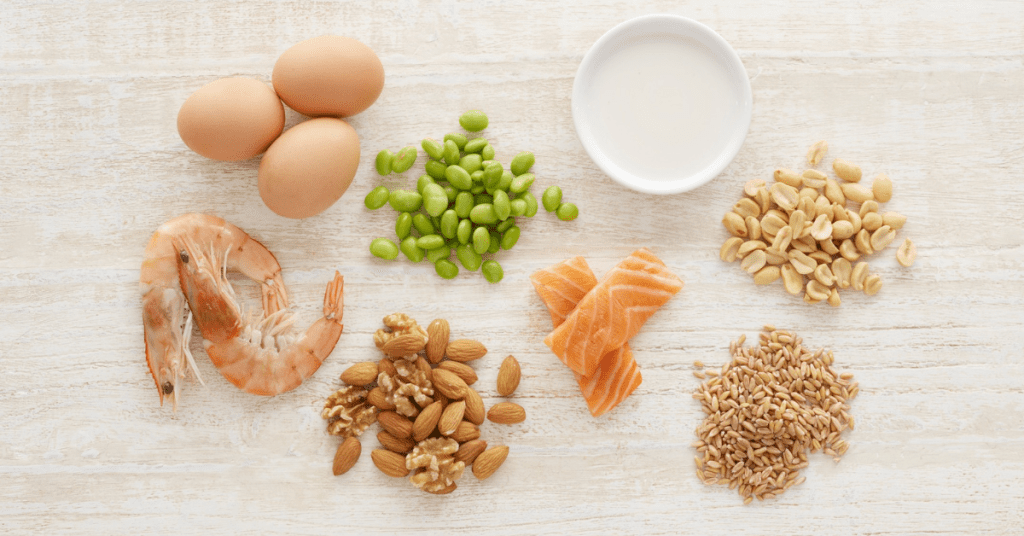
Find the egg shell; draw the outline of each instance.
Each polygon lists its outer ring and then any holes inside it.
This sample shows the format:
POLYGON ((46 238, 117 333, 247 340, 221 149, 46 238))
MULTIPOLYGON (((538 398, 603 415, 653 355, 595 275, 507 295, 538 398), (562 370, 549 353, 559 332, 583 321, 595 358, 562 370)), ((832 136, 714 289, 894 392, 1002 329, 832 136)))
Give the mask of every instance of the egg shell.
POLYGON ((350 186, 359 164, 360 142, 355 130, 346 122, 336 118, 317 118, 300 123, 286 131, 270 147, 262 158, 258 173, 258 185, 260 195, 267 207, 282 216, 297 219, 311 217, 324 211, 336 202, 350 186))
POLYGON ((274 91, 266 84, 254 78, 223 78, 209 83, 192 94, 180 108, 177 118, 177 126, 180 137, 190 149, 207 158, 225 161, 236 161, 249 159, 265 151, 282 132, 285 122, 284 107, 274 91))
POLYGON ((384 86, 384 70, 380 60, 370 47, 355 39, 339 36, 321 36, 298 43, 286 50, 275 63, 272 80, 275 89, 282 100, 292 109, 309 116, 328 116, 347 117, 365 110, 378 98, 384 86))

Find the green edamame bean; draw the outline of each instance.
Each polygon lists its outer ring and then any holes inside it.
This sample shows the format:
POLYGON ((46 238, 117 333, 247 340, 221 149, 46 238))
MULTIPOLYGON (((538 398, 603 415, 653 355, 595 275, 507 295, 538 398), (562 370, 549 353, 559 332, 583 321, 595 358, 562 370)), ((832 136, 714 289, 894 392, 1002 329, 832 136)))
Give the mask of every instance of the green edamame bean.
POLYGON ((483 168, 483 179, 482 181, 486 188, 496 188, 501 179, 502 172, 504 171, 502 165, 499 163, 495 162, 489 164, 483 168))
POLYGON ((411 262, 417 263, 422 261, 425 254, 424 250, 420 248, 416 245, 417 239, 410 236, 401 241, 399 248, 411 262))
POLYGON ((512 249, 517 242, 520 236, 520 228, 517 226, 513 226, 502 233, 500 244, 501 249, 508 250, 512 249))
POLYGON ((428 250, 425 255, 428 261, 436 264, 440 260, 449 258, 451 253, 451 249, 446 245, 445 246, 431 250, 428 250))
POLYGON ((447 279, 454 279, 458 274, 458 266, 446 258, 437 261, 435 264, 435 270, 440 277, 447 279))
POLYGON ((571 203, 562 203, 556 210, 556 214, 559 219, 565 221, 570 221, 577 218, 579 212, 577 206, 571 203))
POLYGON ((501 281, 503 277, 503 270, 500 264, 494 260, 488 260, 483 263, 481 269, 486 280, 491 283, 497 283, 501 281))
POLYGON ((486 115, 481 110, 471 110, 464 113, 459 119, 460 125, 466 130, 470 132, 477 132, 485 129, 488 125, 489 121, 486 115))
POLYGON ((478 170, 471 172, 471 178, 475 184, 482 184, 482 181, 484 173, 483 170, 478 170))
POLYGON ((468 140, 466 146, 465 144, 464 151, 467 153, 479 153, 487 144, 488 146, 488 142, 485 138, 479 137, 468 140))
POLYGON ((527 217, 531 217, 535 216, 538 211, 538 204, 537 200, 533 194, 527 191, 522 194, 519 198, 526 202, 527 206, 526 210, 524 214, 527 217))
POLYGON ((483 184, 474 184, 474 186, 470 189, 470 193, 474 194, 479 194, 485 192, 485 188, 483 184))
POLYGON ((469 173, 463 168, 457 165, 449 165, 445 172, 445 176, 452 186, 460 190, 469 190, 473 185, 472 179, 469 173))
POLYGON ((487 194, 482 193, 474 195, 474 205, 489 204, 493 203, 493 196, 487 194))
POLYGON ((496 231, 490 231, 490 243, 487 252, 492 254, 498 252, 500 248, 500 241, 501 237, 496 231))
POLYGON ((497 161, 493 159, 483 159, 481 163, 482 167, 484 169, 489 165, 493 163, 497 163, 497 161))
POLYGON ((398 217, 396 221, 395 230, 399 240, 403 240, 410 235, 413 221, 412 215, 408 212, 402 212, 398 217))
POLYGON ((435 180, 429 175, 423 175, 418 178, 417 183, 417 190, 422 196, 424 187, 428 184, 436 184, 435 180))
POLYGON ((514 176, 510 170, 504 170, 500 179, 497 189, 508 191, 510 186, 514 180, 514 176))
POLYGON ((369 248, 370 251, 373 255, 386 260, 392 260, 397 257, 399 250, 397 244, 386 238, 377 238, 372 241, 369 248))
POLYGON ((430 217, 430 220, 435 229, 439 229, 440 227, 440 216, 436 216, 434 217, 430 217))
POLYGON ((493 205, 496 216, 500 220, 504 220, 508 218, 511 212, 511 207, 510 200, 507 193, 503 190, 499 190, 494 193, 493 205))
POLYGON ((418 247, 425 250, 430 250, 445 247, 445 241, 443 237, 437 234, 429 234, 420 237, 416 241, 417 248, 418 247))
POLYGON ((413 165, 418 155, 417 149, 413 146, 407 146, 394 155, 391 165, 392 171, 396 173, 402 173, 410 169, 413 165))
POLYGON ((512 159, 510 166, 513 174, 517 176, 529 171, 529 170, 535 162, 535 155, 531 152, 521 152, 512 159))
MULTIPOLYGON (((431 235, 435 233, 435 228, 429 217, 421 213, 418 213, 412 216, 412 224, 413 226, 421 236, 431 235)), ((426 249, 433 249, 431 248, 423 248, 426 249)))
POLYGON ((476 171, 481 169, 482 157, 478 154, 466 154, 458 162, 459 166, 461 167, 471 174, 476 171))
POLYGON ((422 147, 429 157, 435 160, 441 160, 443 157, 444 147, 442 143, 430 138, 422 139, 421 145, 422 147))
POLYGON ((514 193, 521 193, 527 191, 532 185, 535 179, 535 175, 531 173, 525 173, 515 177, 508 190, 514 193))
POLYGON ((443 158, 445 163, 449 165, 459 164, 460 156, 459 148, 453 140, 449 140, 444 143, 444 153, 443 158))
POLYGON ((472 236, 473 248, 476 253, 481 254, 485 253, 490 246, 490 242, 491 240, 489 230, 485 227, 477 227, 473 232, 472 236))
POLYGON ((377 154, 375 162, 375 166, 377 171, 381 176, 385 176, 391 173, 392 169, 392 164, 394 156, 390 150, 384 149, 377 154))
POLYGON ((468 219, 461 219, 458 224, 456 232, 457 241, 464 245, 469 243, 473 229, 472 222, 468 219))
POLYGON ((484 160, 490 160, 494 159, 495 155, 495 150, 492 145, 488 143, 481 151, 481 155, 484 160))
POLYGON ((465 245, 461 245, 456 248, 456 255, 463 267, 470 271, 475 271, 479 269, 483 260, 481 255, 477 253, 471 246, 465 245))
POLYGON ((503 221, 496 226, 495 229, 498 233, 502 233, 511 227, 515 225, 515 218, 510 218, 503 221))
POLYGON ((388 202, 390 195, 389 190, 384 186, 378 186, 369 192, 364 199, 364 203, 367 208, 373 210, 381 208, 388 202))
POLYGON ((422 196, 416 192, 405 190, 395 190, 390 193, 389 198, 389 203, 396 211, 403 212, 414 212, 419 209, 422 203, 422 196))
POLYGON ((471 211, 475 204, 473 199, 473 195, 469 192, 459 192, 455 200, 455 210, 459 218, 465 218, 469 217, 471 211))
POLYGON ((511 216, 523 216, 526 214, 527 206, 527 202, 523 199, 515 199, 511 201, 511 216))
POLYGON ((435 183, 425 185, 423 193, 423 206, 428 215, 435 217, 439 216, 448 208, 448 198, 443 188, 435 183))
POLYGON ((547 188, 542 195, 542 202, 546 211, 551 212, 555 211, 561 203, 562 197, 562 192, 560 187, 554 185, 547 188))
POLYGON ((425 170, 428 175, 436 180, 445 180, 445 173, 447 166, 445 163, 437 160, 429 160, 425 165, 425 170))
POLYGON ((444 141, 446 142, 450 140, 456 143, 457 146, 460 150, 465 147, 468 141, 466 136, 462 134, 458 133, 449 133, 444 136, 444 141))
POLYGON ((446 238, 451 239, 456 236, 457 227, 459 223, 459 218, 455 210, 449 209, 442 214, 439 228, 442 236, 446 238))

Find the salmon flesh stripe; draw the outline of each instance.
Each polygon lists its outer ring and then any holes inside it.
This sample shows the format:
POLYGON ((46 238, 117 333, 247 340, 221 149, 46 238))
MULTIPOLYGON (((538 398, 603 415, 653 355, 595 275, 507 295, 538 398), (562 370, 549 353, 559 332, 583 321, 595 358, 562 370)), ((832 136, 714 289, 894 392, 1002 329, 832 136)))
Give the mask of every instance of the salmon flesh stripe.
POLYGON ((588 292, 568 317, 545 338, 544 342, 573 371, 586 377, 592 377, 606 353, 621 347, 639 332, 646 320, 683 287, 683 281, 668 269, 663 262, 645 247, 633 253, 609 271, 597 285, 588 292))
MULTIPOLYGON (((622 347, 610 352, 603 357, 597 370, 590 378, 574 373, 592 415, 597 417, 611 410, 631 394, 642 382, 641 374, 627 343, 622 347)), ((583 258, 578 256, 536 272, 529 277, 550 313, 554 327, 558 327, 569 315, 590 289, 597 285, 597 279, 583 258)))

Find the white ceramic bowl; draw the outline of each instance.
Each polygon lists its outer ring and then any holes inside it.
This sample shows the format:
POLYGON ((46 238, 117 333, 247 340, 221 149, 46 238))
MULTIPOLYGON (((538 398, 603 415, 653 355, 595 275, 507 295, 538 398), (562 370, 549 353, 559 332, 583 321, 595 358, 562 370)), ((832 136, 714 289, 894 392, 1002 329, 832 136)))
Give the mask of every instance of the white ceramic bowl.
POLYGON ((752 106, 751 86, 745 70, 737 54, 723 38, 703 24, 681 16, 657 14, 638 17, 619 24, 600 37, 583 58, 574 81, 572 96, 572 112, 576 130, 583 146, 595 163, 608 175, 621 184, 637 191, 654 194, 672 194, 694 189, 712 180, 730 163, 740 149, 749 128, 752 106), (724 70, 727 87, 735 92, 734 106, 725 121, 720 138, 724 140, 709 156, 710 162, 698 170, 673 176, 655 178, 645 177, 620 156, 616 160, 595 134, 599 119, 598 106, 592 100, 595 75, 614 54, 651 36, 683 40, 696 44, 700 54, 706 54, 724 70))

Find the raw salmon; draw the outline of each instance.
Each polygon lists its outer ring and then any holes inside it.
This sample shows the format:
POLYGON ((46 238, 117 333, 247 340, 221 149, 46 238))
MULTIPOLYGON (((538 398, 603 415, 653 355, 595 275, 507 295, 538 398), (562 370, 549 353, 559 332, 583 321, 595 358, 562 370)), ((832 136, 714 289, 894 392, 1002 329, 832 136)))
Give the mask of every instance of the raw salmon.
POLYGON ((569 316, 544 341, 561 360, 574 371, 585 377, 592 377, 606 354, 623 346, 631 338, 637 334, 647 319, 683 287, 683 281, 665 267, 664 263, 645 248, 636 251, 609 271, 597 285, 588 292, 569 316))
MULTIPOLYGON (((595 373, 588 377, 574 373, 592 415, 597 417, 612 409, 626 398, 640 385, 642 378, 638 367, 627 344, 610 352, 603 357, 595 373)), ((596 278, 583 257, 575 257, 551 267, 535 272, 530 278, 542 300, 548 308, 554 327, 558 327, 571 313, 587 293, 598 284, 596 278)))

